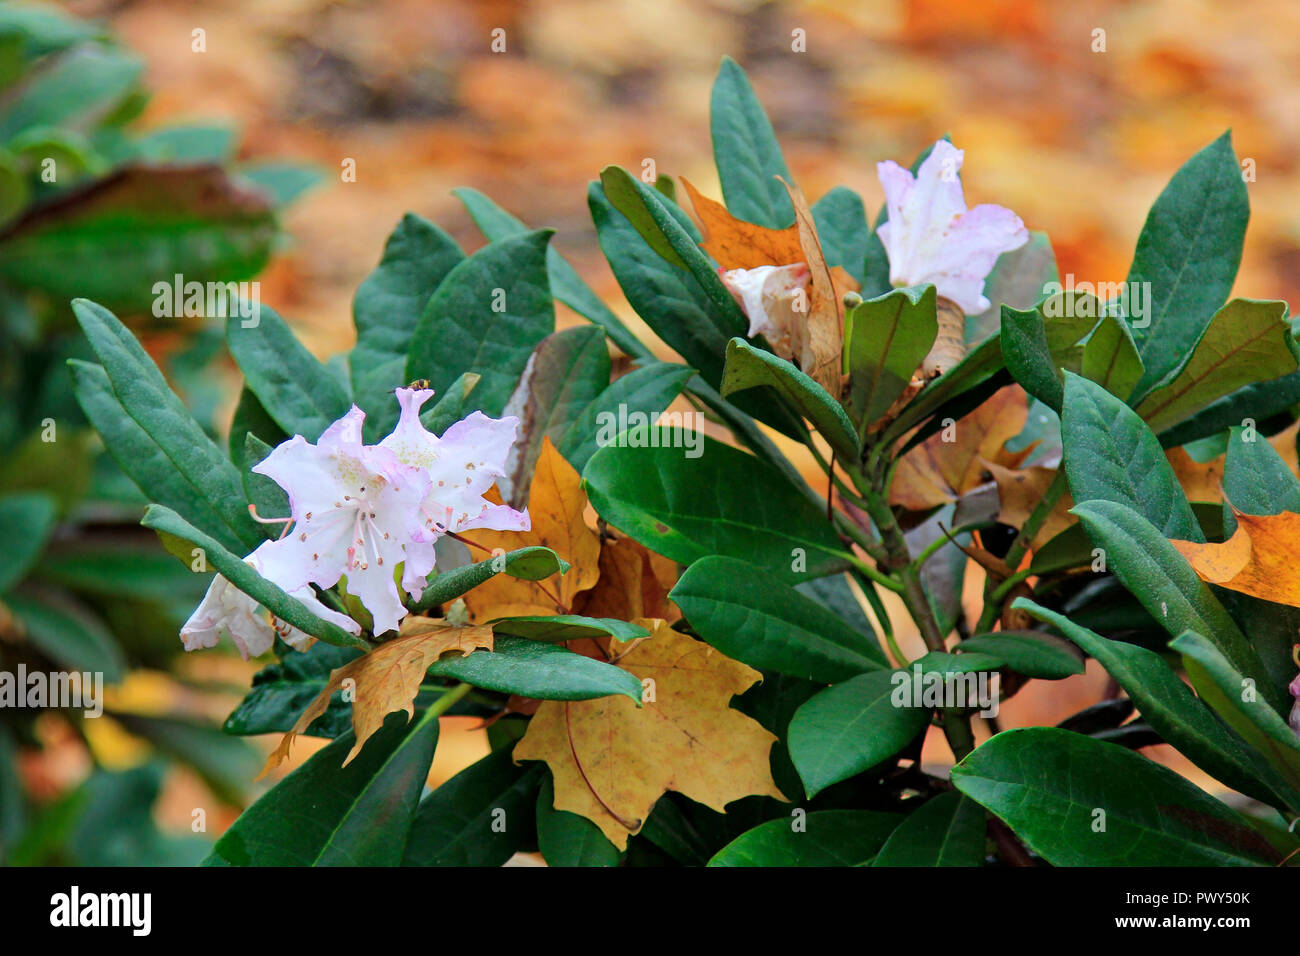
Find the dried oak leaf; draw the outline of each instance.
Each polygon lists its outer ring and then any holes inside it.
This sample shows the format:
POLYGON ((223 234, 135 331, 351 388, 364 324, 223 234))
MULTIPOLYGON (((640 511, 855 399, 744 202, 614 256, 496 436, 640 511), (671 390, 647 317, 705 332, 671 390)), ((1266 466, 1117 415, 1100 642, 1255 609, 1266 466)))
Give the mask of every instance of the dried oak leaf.
POLYGON ((780 357, 795 360, 802 370, 825 388, 833 397, 838 398, 842 390, 841 358, 844 318, 843 294, 858 287, 847 272, 839 267, 832 269, 827 266, 812 214, 805 198, 799 188, 783 182, 796 212, 796 224, 784 229, 769 229, 733 217, 722 204, 703 196, 684 178, 683 183, 700 222, 703 239, 700 245, 724 270, 751 269, 766 265, 781 266, 802 262, 807 264, 811 276, 806 321, 790 330, 791 354, 780 357))
POLYGON ((544 438, 530 486, 528 506, 532 529, 526 532, 477 530, 466 532, 463 536, 489 551, 498 548, 508 551, 528 546, 546 546, 572 565, 568 573, 533 582, 500 573, 467 593, 464 598, 472 622, 507 616, 570 613, 576 595, 594 586, 599 578, 600 538, 587 524, 584 515, 588 503, 577 472, 554 447, 549 438, 544 438))
POLYGON ((600 577, 595 587, 579 596, 573 612, 590 617, 630 621, 639 618, 660 618, 673 622, 681 616, 676 606, 667 596, 676 580, 676 565, 628 537, 603 540, 599 560, 600 577))
POLYGON ((722 813, 729 802, 752 794, 785 800, 770 774, 769 752, 776 737, 751 718, 729 707, 731 699, 762 678, 758 671, 728 658, 708 645, 678 633, 662 620, 639 619, 635 622, 651 631, 651 636, 626 644, 611 642, 610 653, 616 664, 642 679, 647 688, 641 708, 623 695, 575 702, 546 701, 539 708, 514 752, 515 760, 543 760, 550 766, 555 782, 555 809, 577 813, 593 821, 616 847, 625 848, 630 835, 638 832, 658 798, 671 788, 722 813))
POLYGON ((1204 581, 1269 601, 1292 606, 1300 606, 1300 575, 1296 569, 1296 556, 1300 551, 1300 514, 1285 512, 1276 515, 1256 516, 1243 514, 1234 510, 1238 528, 1227 541, 1220 543, 1199 543, 1175 539, 1171 542, 1204 581))
POLYGON ((802 371, 816 381, 837 401, 843 387, 842 354, 844 331, 844 307, 841 290, 837 290, 835 277, 826 262, 816 230, 814 218, 802 191, 797 187, 783 181, 795 211, 797 227, 806 262, 810 271, 809 310, 806 323, 792 330, 792 347, 802 371))
MULTIPOLYGON (((1042 466, 1032 466, 1021 469, 1010 468, 986 459, 980 460, 997 485, 1000 509, 997 518, 998 522, 1020 529, 1048 489, 1056 475, 1058 469, 1042 466)), ((1036 550, 1078 520, 1068 512, 1073 506, 1072 496, 1066 491, 1042 524, 1031 545, 1031 550, 1036 550)))
POLYGON ((723 204, 702 195, 689 181, 682 177, 681 182, 688 194, 700 224, 703 241, 699 244, 724 270, 751 269, 766 265, 782 266, 806 261, 799 228, 796 224, 780 230, 771 229, 738 219, 731 215, 723 204))
POLYGON ((1023 431, 1027 418, 1027 404, 1024 391, 1012 384, 1001 389, 975 410, 951 426, 931 436, 899 459, 891 489, 890 502, 912 510, 921 511, 954 501, 962 494, 982 483, 986 460, 1009 468, 1016 468, 1029 453, 1030 448, 1014 453, 1004 450, 1005 443, 1023 431))
POLYGON ((414 712, 414 701, 427 669, 445 654, 457 652, 465 656, 477 649, 493 650, 493 632, 491 626, 448 627, 438 620, 411 614, 403 620, 398 637, 381 644, 366 654, 331 672, 329 681, 269 756, 260 778, 276 767, 288 757, 292 741, 328 708, 331 696, 349 678, 354 681, 354 698, 352 704, 352 724, 356 742, 344 761, 344 766, 357 755, 368 738, 380 729, 388 714, 401 710, 412 716, 414 712))

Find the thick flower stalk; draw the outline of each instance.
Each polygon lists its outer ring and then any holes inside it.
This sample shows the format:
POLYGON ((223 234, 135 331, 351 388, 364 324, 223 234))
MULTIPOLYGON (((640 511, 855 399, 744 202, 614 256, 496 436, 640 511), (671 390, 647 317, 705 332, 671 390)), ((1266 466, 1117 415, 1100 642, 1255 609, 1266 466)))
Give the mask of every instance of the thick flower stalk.
MULTIPOLYGON (((407 612, 396 582, 396 570, 401 567, 401 588, 414 598, 422 594, 435 567, 435 541, 443 535, 473 528, 528 530, 529 515, 483 497, 505 470, 505 463, 517 431, 517 418, 494 420, 476 411, 438 438, 419 421, 419 409, 433 393, 430 389, 397 389, 402 412, 395 430, 375 446, 362 442, 363 411, 355 406, 329 427, 315 444, 298 435, 284 442, 251 470, 274 480, 288 495, 290 512, 282 538, 262 545, 245 559, 263 576, 306 604, 315 614, 359 634, 359 624, 319 603, 312 588, 342 585, 371 613, 375 634, 395 630, 407 612)), ((212 646, 225 632, 245 657, 260 654, 271 646, 276 630, 294 647, 306 647, 308 636, 258 614, 256 602, 218 576, 200 606, 181 631, 186 650, 212 646)))
POLYGON ((981 313, 991 305, 983 293, 984 282, 1001 254, 1021 247, 1029 238, 1022 220, 1007 208, 986 203, 967 210, 959 175, 965 153, 945 140, 937 141, 915 175, 892 161, 878 163, 878 175, 885 194, 889 220, 876 231, 888 255, 891 283, 896 286, 935 285, 939 301, 940 330, 934 347, 922 366, 927 378, 942 373, 964 355, 964 316, 981 313))

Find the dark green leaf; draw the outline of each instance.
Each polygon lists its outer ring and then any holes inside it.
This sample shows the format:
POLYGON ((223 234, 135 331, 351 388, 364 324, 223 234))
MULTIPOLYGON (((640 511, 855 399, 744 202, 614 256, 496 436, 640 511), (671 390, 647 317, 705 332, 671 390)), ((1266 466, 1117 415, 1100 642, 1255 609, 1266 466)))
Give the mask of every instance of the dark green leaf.
POLYGON ((403 866, 501 866, 515 853, 530 846, 535 839, 535 802, 542 775, 542 769, 536 764, 514 765, 509 747, 492 753, 448 780, 420 802, 402 861, 403 866))
MULTIPOLYGON (((552 245, 547 248, 547 265, 550 287, 556 298, 593 323, 603 328, 611 340, 628 355, 635 358, 649 358, 652 354, 590 288, 552 245)), ((490 198, 475 190, 461 187, 452 192, 460 199, 479 228, 490 242, 512 235, 528 232, 527 226, 494 203, 490 198)))
POLYGON ((692 375, 693 370, 683 365, 653 361, 643 367, 634 369, 608 385, 581 413, 557 444, 557 448, 575 469, 581 472, 604 439, 610 439, 643 416, 647 422, 653 422, 675 399, 692 375))
POLYGON ((476 651, 465 657, 452 656, 441 660, 430 668, 429 674, 457 679, 488 690, 534 698, 556 700, 585 700, 618 694, 624 695, 639 703, 643 692, 640 680, 629 671, 568 650, 558 645, 504 635, 496 636, 494 652, 476 651))
POLYGON ((594 639, 610 636, 621 642, 625 642, 648 636, 650 632, 639 626, 616 619, 586 617, 575 615, 555 615, 551 616, 518 616, 497 619, 491 622, 495 634, 508 635, 546 643, 560 643, 571 640, 594 639))
POLYGON ((1173 637, 1189 629, 1211 636, 1217 646, 1239 671, 1254 678, 1275 707, 1281 708, 1288 698, 1281 688, 1274 688, 1268 680, 1258 656, 1223 606, 1182 556, 1154 526, 1130 508, 1110 501, 1097 500, 1076 505, 1072 512, 1078 516, 1093 540, 1104 550, 1107 566, 1158 623, 1173 637))
POLYGON ((810 798, 826 787, 876 766, 899 752, 928 725, 931 711, 908 700, 896 704, 900 691, 912 677, 903 671, 872 671, 823 690, 799 708, 790 724, 788 742, 791 757, 810 798))
POLYGON ((0 539, 5 542, 4 562, 0 564, 0 593, 4 592, 23 577, 39 557, 53 529, 56 515, 56 501, 48 495, 36 492, 0 495, 0 539))
POLYGON ((370 645, 332 622, 322 620, 296 599, 291 597, 275 584, 260 575, 248 564, 224 548, 220 543, 192 526, 172 510, 160 505, 150 505, 141 521, 143 525, 160 533, 181 539, 202 549, 206 562, 238 589, 251 597, 281 620, 330 644, 368 649, 370 645))
POLYGON ((1144 720, 1166 741, 1203 770, 1232 788, 1266 802, 1273 802, 1279 794, 1288 796, 1285 782, 1253 760, 1239 739, 1224 727, 1157 653, 1136 645, 1106 638, 1026 599, 1018 599, 1014 606, 1057 628, 1103 666, 1136 705, 1144 720))
POLYGON ((497 485, 507 502, 521 507, 526 501, 530 482, 545 439, 557 445, 589 406, 609 385, 611 366, 605 333, 596 326, 581 326, 557 332, 544 339, 534 350, 514 392, 505 407, 504 414, 519 417, 519 432, 507 462, 507 475, 497 485))
POLYGON ((1135 408, 1153 431, 1161 432, 1191 417, 1211 402, 1221 398, 1244 386, 1296 372, 1300 352, 1291 333, 1286 302, 1234 299, 1215 313, 1196 345, 1175 368, 1168 382, 1149 392, 1135 408))
POLYGON ((736 337, 729 341, 726 351, 726 362, 720 389, 725 398, 734 392, 761 386, 769 386, 800 411, 842 459, 852 462, 858 461, 860 451, 855 428, 842 406, 815 381, 791 363, 763 349, 750 345, 744 338, 736 337))
POLYGON ((205 292, 204 315, 225 316, 221 304, 237 299, 235 282, 248 279, 265 267, 278 231, 274 210, 262 194, 239 188, 218 166, 128 166, 90 186, 65 193, 57 203, 36 207, 9 226, 0 237, 0 277, 20 287, 40 289, 58 300, 81 296, 130 312, 153 311, 164 295, 174 317, 186 302, 175 302, 175 276, 184 276, 184 283, 219 283, 205 292), (209 296, 217 307, 208 308, 209 296))
POLYGON ((934 285, 898 289, 850 308, 846 314, 844 353, 845 370, 849 377, 849 398, 861 431, 881 417, 903 393, 933 344, 937 334, 936 297, 934 285))
POLYGON ((353 316, 358 338, 348 361, 356 403, 368 414, 364 426, 365 441, 374 442, 390 431, 397 420, 398 409, 391 390, 408 383, 406 368, 411 339, 428 302, 449 271, 466 258, 454 240, 434 224, 413 213, 406 214, 388 238, 379 264, 357 288, 353 301, 353 316))
POLYGON ((128 418, 140 428, 134 429, 126 422, 111 423, 114 413, 103 387, 86 365, 74 365, 78 373, 78 396, 92 422, 110 424, 111 430, 101 431, 115 459, 152 499, 162 502, 168 498, 153 494, 153 485, 161 485, 182 515, 203 522, 227 547, 252 549, 264 539, 261 529, 248 513, 239 473, 195 421, 132 334, 104 308, 84 300, 74 300, 73 309, 102 364, 120 408, 116 412, 117 418, 128 418), (209 516, 215 512, 221 523, 208 525, 209 516), (115 438, 123 439, 123 447, 114 449, 115 438))
POLYGON ((226 339, 229 350, 244 375, 246 387, 255 395, 272 420, 288 435, 299 435, 313 442, 332 424, 348 412, 351 402, 345 390, 317 359, 301 344, 278 314, 264 304, 258 304, 252 319, 232 314, 227 321, 226 339))
POLYGON ((937 795, 907 816, 886 841, 871 865, 877 867, 976 867, 983 864, 985 853, 985 813, 982 807, 958 793, 949 792, 937 795))
POLYGON ((712 439, 685 435, 674 429, 634 429, 620 436, 620 446, 603 447, 592 457, 583 473, 589 500, 604 519, 654 551, 685 565, 710 554, 729 554, 789 577, 800 574, 800 561, 806 562, 806 572, 813 577, 844 566, 843 547, 823 515, 772 466, 712 439), (686 457, 687 437, 703 443, 699 457, 686 457), (661 447, 648 447, 653 439, 661 447))
POLYGON ((827 810, 805 814, 798 810, 792 820, 774 819, 746 832, 721 849, 709 862, 708 866, 856 866, 869 863, 903 819, 899 814, 865 810, 827 810))
POLYGON ((670 594, 701 638, 728 656, 754 667, 802 677, 822 683, 832 683, 889 666, 883 654, 867 637, 848 626, 841 618, 792 588, 769 578, 756 566, 731 557, 713 556, 695 561, 682 576, 670 594))
POLYGON ((620 854, 596 825, 582 815, 555 809, 553 781, 549 773, 544 773, 537 799, 536 826, 539 849, 548 865, 554 867, 610 867, 618 865, 620 854))
POLYGON ((829 267, 842 266, 861 286, 864 282, 867 244, 873 233, 867 223, 863 203, 859 195, 847 187, 836 186, 813 203, 811 209, 824 256, 829 267))
POLYGON ((552 230, 539 230, 490 243, 450 270, 431 298, 417 324, 411 342, 406 369, 406 380, 428 379, 435 391, 442 392, 461 372, 472 371, 483 377, 474 392, 474 404, 489 415, 499 415, 525 368, 533 348, 554 330, 554 309, 546 271, 546 251, 552 230))
POLYGON ((1099 385, 1067 372, 1062 429, 1065 450, 1065 468, 1074 502, 1101 500, 1124 504, 1148 520, 1167 537, 1203 542, 1205 538, 1158 440, 1134 411, 1099 385))
POLYGON ((1233 866, 1274 864, 1279 856, 1239 815, 1174 772, 1120 746, 1055 728, 1025 728, 1003 732, 981 746, 953 769, 952 778, 959 791, 998 815, 1029 848, 1055 866, 1233 866))
POLYGON ((1228 132, 1193 156, 1175 175, 1152 207, 1139 238, 1127 282, 1131 291, 1134 283, 1150 283, 1150 296, 1145 296, 1146 322, 1140 324, 1131 305, 1128 311, 1145 372, 1137 391, 1143 394, 1179 366, 1229 295, 1239 267, 1249 212, 1249 198, 1228 132))
POLYGON ((403 852, 417 846, 420 835, 412 823, 438 739, 438 719, 425 716, 409 722, 406 713, 389 714, 382 728, 368 740, 358 755, 345 766, 340 766, 355 742, 350 731, 317 753, 259 799, 218 840, 206 865, 269 866, 391 866, 403 862, 403 852))
POLYGON ((1077 652, 1061 640, 1040 632, 999 631, 975 636, 959 643, 955 648, 965 653, 975 652, 993 657, 1012 670, 1031 678, 1057 680, 1084 673, 1085 667, 1077 652))
POLYGON ((743 69, 729 57, 724 57, 713 86, 710 104, 710 123, 714 156, 727 209, 736 217, 772 229, 785 228, 794 222, 794 210, 779 176, 788 182, 793 181, 770 123, 743 69))

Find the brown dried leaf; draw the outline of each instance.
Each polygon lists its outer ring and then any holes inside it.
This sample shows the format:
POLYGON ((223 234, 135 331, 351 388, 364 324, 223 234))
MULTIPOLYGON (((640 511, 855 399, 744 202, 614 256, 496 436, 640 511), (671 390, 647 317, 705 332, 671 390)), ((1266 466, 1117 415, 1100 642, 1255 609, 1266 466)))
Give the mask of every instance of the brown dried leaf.
POLYGON ((1027 419, 1027 404, 1024 391, 1013 385, 999 390, 982 405, 947 429, 938 432, 899 459, 891 489, 890 502, 912 510, 924 510, 953 501, 963 493, 981 484, 985 460, 1013 468, 1020 464, 1028 450, 1014 453, 1005 451, 1004 444, 1023 430, 1027 419))
POLYGON ((627 644, 612 643, 611 649, 617 664, 642 679, 652 691, 640 707, 623 695, 578 702, 543 701, 514 752, 515 760, 543 760, 550 766, 555 782, 555 809, 577 813, 593 821, 616 847, 625 848, 629 835, 638 832, 658 798, 671 788, 722 813, 731 801, 754 794, 786 799, 770 776, 769 753, 775 737, 751 718, 730 707, 730 701, 762 677, 757 671, 730 659, 708 645, 674 631, 662 620, 639 619, 635 622, 652 631, 651 637, 627 644))
MULTIPOLYGON (((1000 506, 997 521, 1020 529, 1046 492, 1056 475, 1056 469, 1042 466, 1034 466, 1018 470, 981 458, 983 464, 997 484, 1000 506)), ((1073 506, 1072 497, 1066 491, 1042 524, 1031 545, 1031 549, 1037 549, 1078 520, 1068 512, 1073 506)))
POLYGON ((844 304, 836 290, 834 277, 826 262, 816 231, 815 222, 805 197, 799 188, 783 181, 796 213, 796 223, 805 261, 811 273, 808 318, 806 324, 793 328, 792 346, 802 371, 820 384, 833 398, 839 399, 842 388, 842 355, 844 328, 844 304))
POLYGON ((414 712, 414 700, 427 669, 445 654, 457 652, 463 657, 477 649, 493 650, 493 634, 491 626, 448 627, 439 619, 410 615, 403 620, 399 636, 383 643, 360 658, 332 671, 327 685, 302 714, 269 757, 259 779, 288 758, 292 741, 328 708, 331 696, 348 679, 355 681, 352 708, 352 723, 356 742, 344 761, 344 767, 359 753, 366 740, 381 728, 388 714, 401 710, 412 716, 414 712))
POLYGON ((569 571, 535 583, 502 574, 495 576, 466 594, 464 598, 472 622, 506 616, 570 613, 575 595, 594 586, 599 578, 600 539, 586 523, 584 515, 588 503, 578 473, 555 448, 549 438, 545 438, 533 473, 528 502, 532 529, 526 532, 470 531, 462 535, 489 552, 498 547, 506 551, 534 545, 549 547, 572 565, 569 571))
POLYGON ((806 261, 798 226, 793 225, 785 229, 774 230, 734 218, 722 204, 703 195, 683 176, 681 181, 689 196, 700 224, 704 241, 699 244, 724 270, 751 269, 766 265, 782 266, 806 261))

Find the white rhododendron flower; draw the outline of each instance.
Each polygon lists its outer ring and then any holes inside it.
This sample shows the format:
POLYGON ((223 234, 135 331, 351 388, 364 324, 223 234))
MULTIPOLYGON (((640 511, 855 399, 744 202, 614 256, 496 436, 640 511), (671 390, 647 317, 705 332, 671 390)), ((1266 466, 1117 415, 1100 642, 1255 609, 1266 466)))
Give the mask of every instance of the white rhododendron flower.
MULTIPOLYGON (((297 435, 281 444, 251 470, 274 480, 287 494, 291 511, 284 536, 260 545, 245 561, 322 618, 359 635, 361 627, 350 618, 324 606, 311 587, 331 588, 346 578, 346 591, 358 598, 372 615, 376 635, 397 628, 406 611, 393 576, 402 565, 402 588, 414 598, 423 593, 435 564, 434 542, 442 535, 475 528, 528 531, 529 514, 489 501, 483 496, 503 473, 519 422, 510 416, 496 421, 477 411, 436 437, 419 420, 419 409, 434 392, 427 389, 397 389, 402 414, 394 431, 376 446, 362 443, 363 411, 354 406, 312 443, 297 435)), ((219 575, 180 634, 187 650, 214 646, 222 634, 228 634, 245 657, 259 655, 271 647, 277 629, 290 645, 305 649, 309 636, 260 612, 257 603, 219 575)))
POLYGON ((420 509, 430 482, 426 473, 401 464, 390 449, 362 445, 363 412, 356 406, 326 430, 315 445, 297 435, 280 445, 251 470, 274 480, 288 494, 293 528, 265 557, 266 576, 287 590, 309 583, 328 589, 347 575, 347 591, 359 598, 374 619, 375 634, 396 628, 405 611, 393 578, 395 567, 404 560, 406 545, 432 538, 420 509))
POLYGON ((434 393, 429 389, 398 389, 401 416, 393 432, 382 440, 379 447, 391 451, 400 463, 428 475, 428 489, 421 505, 425 526, 431 533, 427 539, 407 545, 402 587, 417 597, 434 565, 434 539, 440 534, 480 528, 496 530, 528 531, 531 526, 529 515, 504 505, 493 503, 482 497, 506 471, 506 461, 517 434, 518 419, 510 416, 497 420, 476 411, 448 428, 440 438, 427 430, 419 419, 420 408, 434 393))
POLYGON ((808 308, 808 291, 810 272, 805 262, 782 266, 766 265, 750 269, 734 269, 722 273, 723 282, 749 320, 748 338, 762 334, 779 354, 789 355, 791 351, 791 335, 796 321, 806 320, 808 308))
MULTIPOLYGON (((268 613, 260 611, 256 601, 238 589, 225 578, 218 574, 211 583, 201 603, 182 628, 180 636, 186 651, 214 647, 222 635, 228 635, 244 659, 258 656, 270 649, 277 631, 285 641, 298 650, 305 650, 315 638, 281 621, 272 622, 268 613)), ((360 626, 350 618, 327 607, 319 601, 310 586, 304 586, 288 593, 317 615, 355 634, 360 634, 360 626)), ((264 574, 262 558, 268 548, 274 547, 276 542, 267 541, 244 559, 260 574, 264 574)))
POLYGON ((896 286, 936 285, 936 294, 957 304, 967 314, 979 314, 991 305, 983 293, 984 282, 1001 254, 1016 249, 1029 240, 1023 221, 1009 209, 986 203, 967 210, 959 173, 964 154, 945 139, 937 142, 915 175, 892 161, 878 163, 878 175, 886 196, 888 221, 876 231, 889 257, 891 283, 896 286))

